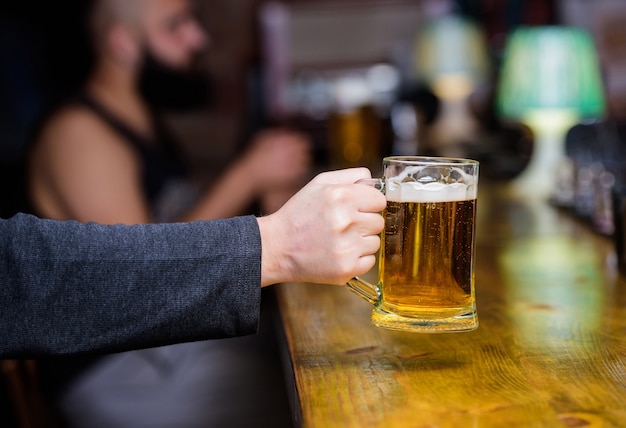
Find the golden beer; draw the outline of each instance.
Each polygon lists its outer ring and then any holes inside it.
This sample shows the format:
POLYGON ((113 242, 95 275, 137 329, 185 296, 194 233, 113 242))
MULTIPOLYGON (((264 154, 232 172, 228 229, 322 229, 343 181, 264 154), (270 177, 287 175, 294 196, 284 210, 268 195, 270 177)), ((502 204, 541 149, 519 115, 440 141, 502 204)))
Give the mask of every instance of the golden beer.
POLYGON ((393 201, 393 195, 388 195, 388 203, 384 212, 385 224, 379 257, 379 285, 381 297, 373 314, 374 324, 390 328, 401 328, 405 323, 443 331, 465 330, 477 327, 475 312, 473 260, 476 207, 476 199, 455 200, 454 196, 444 194, 445 185, 440 192, 423 192, 409 201, 393 201))
POLYGON ((380 190, 386 195, 387 203, 384 213, 385 227, 382 233, 378 267, 378 283, 373 285, 357 276, 346 283, 350 290, 374 305, 371 322, 377 326, 392 329, 426 333, 470 331, 478 327, 474 285, 474 245, 479 162, 467 159, 412 156, 387 157, 383 161, 384 178, 365 179, 358 182, 370 185, 380 190))

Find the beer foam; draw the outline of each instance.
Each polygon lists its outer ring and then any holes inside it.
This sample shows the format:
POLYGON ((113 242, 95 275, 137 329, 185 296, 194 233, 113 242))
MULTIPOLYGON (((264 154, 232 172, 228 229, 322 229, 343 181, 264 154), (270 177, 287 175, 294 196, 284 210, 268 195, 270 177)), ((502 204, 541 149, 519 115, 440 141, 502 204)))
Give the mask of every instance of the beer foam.
POLYGON ((396 202, 449 202, 471 200, 476 199, 477 190, 475 184, 428 182, 430 183, 410 182, 400 182, 390 181, 387 186, 386 192, 386 196, 388 200, 396 202))

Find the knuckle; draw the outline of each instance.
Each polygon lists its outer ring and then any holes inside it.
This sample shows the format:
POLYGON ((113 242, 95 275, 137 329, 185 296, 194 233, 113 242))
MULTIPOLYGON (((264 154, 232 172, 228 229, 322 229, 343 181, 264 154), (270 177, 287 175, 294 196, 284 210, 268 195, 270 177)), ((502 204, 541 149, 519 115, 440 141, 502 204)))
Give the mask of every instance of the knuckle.
POLYGON ((349 229, 350 229, 353 223, 352 219, 350 217, 340 210, 332 210, 329 214, 330 217, 329 222, 329 226, 332 233, 339 234, 343 233, 349 229))
POLYGON ((338 278, 347 279, 360 273, 358 270, 359 256, 353 246, 345 246, 347 247, 339 248, 334 252, 333 257, 335 261, 335 273, 338 278))
POLYGON ((362 257, 361 262, 362 260, 362 265, 360 270, 361 271, 356 274, 360 275, 367 272, 373 268, 376 263, 376 257, 373 255, 368 255, 370 256, 366 256, 362 257))
POLYGON ((338 186, 329 186, 326 193, 327 200, 331 203, 339 205, 344 203, 348 200, 349 194, 344 186, 336 185, 338 186))
POLYGON ((345 260, 338 262, 337 271, 336 273, 338 278, 344 279, 348 279, 353 276, 357 274, 354 262, 345 260))

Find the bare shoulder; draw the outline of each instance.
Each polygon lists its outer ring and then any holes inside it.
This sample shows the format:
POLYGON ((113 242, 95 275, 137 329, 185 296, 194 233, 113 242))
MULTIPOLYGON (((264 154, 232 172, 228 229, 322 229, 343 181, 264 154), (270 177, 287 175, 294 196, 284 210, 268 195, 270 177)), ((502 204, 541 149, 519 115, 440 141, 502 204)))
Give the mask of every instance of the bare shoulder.
POLYGON ((119 136, 99 117, 89 109, 78 105, 69 105, 60 109, 51 116, 44 126, 36 144, 38 151, 53 152, 71 150, 87 151, 95 153, 101 150, 119 150, 123 142, 119 136))
POLYGON ((87 108, 79 106, 68 106, 57 111, 46 123, 32 149, 29 162, 33 175, 44 177, 53 181, 63 177, 89 176, 104 179, 115 173, 132 176, 138 173, 140 160, 132 147, 114 130, 98 116, 87 108))
POLYGON ((48 119, 38 139, 33 146, 29 160, 29 194, 34 206, 41 215, 57 218, 75 218, 83 220, 101 221, 105 223, 125 221, 134 222, 142 222, 148 218, 142 205, 140 181, 141 173, 141 161, 135 150, 120 135, 98 116, 87 108, 79 106, 69 106, 61 109, 48 119), (121 207, 127 209, 130 215, 123 211, 117 211, 121 207))

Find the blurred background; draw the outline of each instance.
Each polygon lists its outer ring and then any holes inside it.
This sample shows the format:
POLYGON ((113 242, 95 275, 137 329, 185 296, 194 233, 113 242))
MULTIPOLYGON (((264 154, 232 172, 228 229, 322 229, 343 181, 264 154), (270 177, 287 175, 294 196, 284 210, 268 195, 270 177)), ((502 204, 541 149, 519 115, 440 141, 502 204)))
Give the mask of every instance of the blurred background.
MULTIPOLYGON (((244 149, 250 135, 262 128, 276 125, 291 126, 311 137, 315 171, 353 166, 367 166, 378 175, 382 157, 389 155, 432 155, 475 158, 481 162, 481 180, 511 183, 511 194, 550 201, 589 221, 592 228, 605 235, 622 234, 626 191, 623 131, 626 120, 626 2, 621 0, 195 0, 198 13, 212 40, 204 59, 211 95, 207 104, 191 110, 166 111, 165 118, 183 149, 184 156, 200 179, 211 180, 244 149)), ((86 1, 21 0, 0 5, 0 217, 6 218, 25 208, 23 164, 28 144, 44 116, 83 84, 91 60, 81 19, 86 1)))
MULTIPOLYGON (((193 111, 170 112, 166 115, 196 173, 208 178, 239 151, 249 135, 265 126, 284 123, 305 131, 312 138, 317 169, 325 169, 364 164, 376 172, 382 156, 393 154, 430 154, 472 157, 482 161, 482 176, 508 180, 519 174, 529 162, 537 131, 521 115, 506 115, 506 106, 497 111, 498 86, 507 39, 518 27, 574 26, 590 34, 607 102, 586 117, 580 115, 567 122, 567 129, 580 121, 617 116, 626 90, 626 4, 620 1, 550 0, 358 0, 324 1, 198 0, 196 8, 211 37, 211 47, 206 54, 207 76, 212 89, 210 103, 193 111)), ((82 83, 90 64, 84 29, 80 24, 85 2, 73 0, 60 3, 41 0, 29 0, 3 3, 0 11, 0 215, 7 217, 20 207, 20 161, 28 141, 42 116, 82 83)), ((521 75, 544 74, 519 66, 521 75)), ((579 67, 573 64, 571 69, 560 69, 555 75, 567 73, 579 67)))

